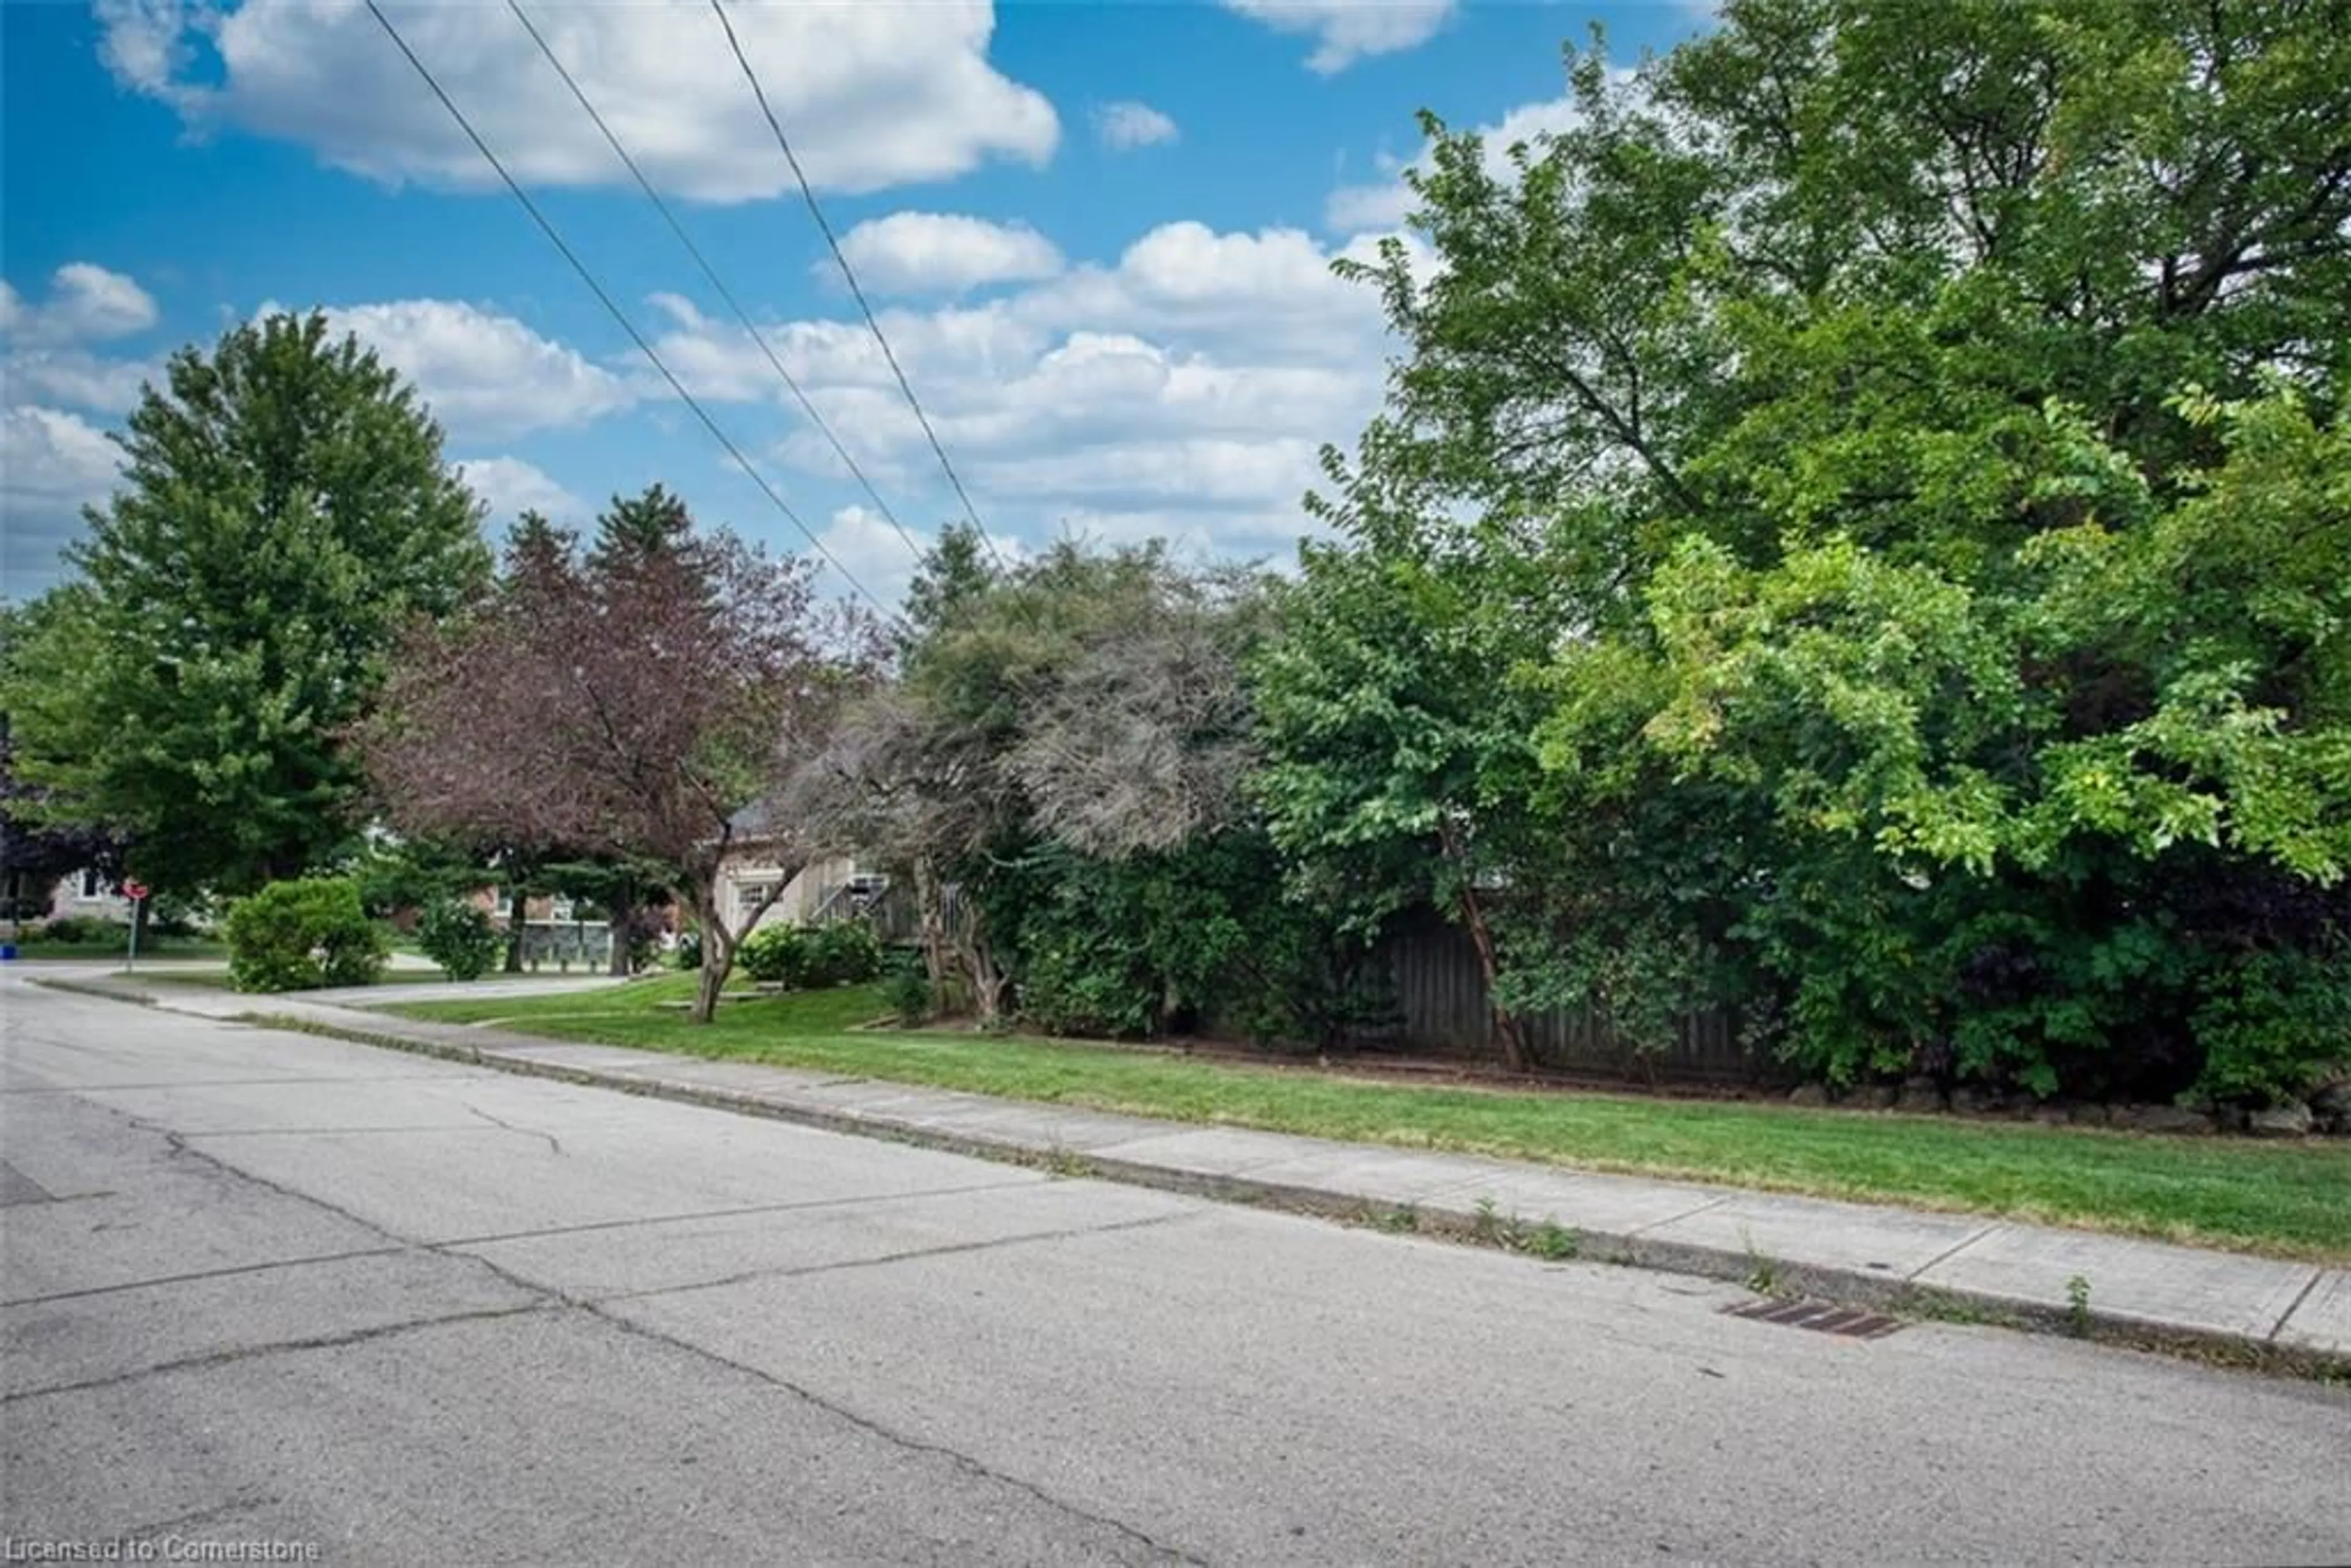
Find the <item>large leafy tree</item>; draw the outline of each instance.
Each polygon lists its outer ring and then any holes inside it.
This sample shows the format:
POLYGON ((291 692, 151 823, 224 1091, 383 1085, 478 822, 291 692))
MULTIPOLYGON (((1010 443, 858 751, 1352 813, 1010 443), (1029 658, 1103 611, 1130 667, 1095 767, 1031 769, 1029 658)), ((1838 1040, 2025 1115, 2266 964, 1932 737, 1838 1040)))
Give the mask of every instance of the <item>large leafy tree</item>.
MULTIPOLYGON (((89 867, 119 873, 123 845, 120 835, 99 823, 67 819, 47 810, 49 792, 19 778, 13 721, 5 711, 0 711, 0 918, 34 918, 47 906, 49 889, 59 877, 89 867)), ((50 593, 26 606, 0 605, 0 672, 5 672, 20 652, 42 644, 50 618, 71 608, 71 597, 50 593)), ((26 666, 24 678, 38 678, 37 668, 26 666)))
POLYGON ((58 821, 104 823, 130 837, 131 870, 162 889, 242 892, 328 861, 352 835, 362 780, 340 737, 378 689, 388 649, 410 615, 448 613, 484 579, 488 564, 476 503, 443 460, 441 431, 394 371, 316 315, 274 317, 231 329, 208 352, 191 347, 172 358, 161 385, 148 385, 121 434, 123 480, 113 498, 88 513, 89 536, 68 553, 78 574, 38 638, 11 660, 7 698, 21 778, 43 791, 41 810, 58 821))
POLYGON ((2030 1086, 2287 1093, 2351 1008, 2343 946, 2351 850, 2351 716, 2343 703, 2350 553, 2340 401, 2351 320, 2351 16, 2334 0, 2218 5, 2183 0, 1730 0, 1718 29, 1619 79, 1594 53, 1570 57, 1575 124, 1495 158, 1437 123, 1417 218, 1438 265, 1396 244, 1369 269, 1410 352, 1334 503, 1360 556, 1416 560, 1451 592, 1395 599, 1425 638, 1460 634, 1534 555, 1549 585, 1510 648, 1470 671, 1474 713, 1535 691, 1541 780, 1521 789, 1504 750, 1451 789, 1528 804, 1530 831, 1510 847, 1509 916, 1529 922, 1504 987, 1604 1008, 1611 977, 1743 1004, 1757 1035, 1833 1077, 1922 1070, 2030 1086))
MULTIPOLYGON (((793 763, 819 748, 825 727, 847 695, 868 678, 877 637, 865 621, 817 601, 807 562, 769 557, 725 530, 698 531, 684 505, 660 487, 614 501, 588 541, 532 523, 517 531, 500 590, 455 620, 413 626, 378 709, 360 735, 379 799, 397 829, 501 846, 542 862, 559 853, 643 872, 630 896, 643 897, 655 881, 674 888, 695 915, 705 946, 695 1019, 709 1020, 742 937, 767 909, 723 909, 717 882, 747 807, 768 800, 793 763)), ((779 821, 775 851, 787 862, 820 849, 779 821)))

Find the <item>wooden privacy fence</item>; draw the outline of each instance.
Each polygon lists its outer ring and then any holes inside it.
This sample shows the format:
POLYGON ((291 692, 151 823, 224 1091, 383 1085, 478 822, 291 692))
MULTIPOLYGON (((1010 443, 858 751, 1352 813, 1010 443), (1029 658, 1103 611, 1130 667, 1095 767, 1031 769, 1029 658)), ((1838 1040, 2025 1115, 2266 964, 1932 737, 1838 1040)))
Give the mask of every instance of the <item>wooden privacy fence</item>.
MULTIPOLYGON (((1401 1022, 1384 1038, 1364 1040, 1366 1046, 1485 1060, 1499 1059, 1501 1050, 1477 950, 1466 933, 1431 914, 1411 923, 1383 944, 1376 956, 1393 985, 1401 1022)), ((1633 1050, 1586 1012, 1558 1009, 1516 1017, 1528 1049, 1541 1066, 1562 1071, 1645 1082, 1794 1082, 1781 1064, 1741 1045, 1733 1016, 1718 1010, 1687 1015, 1670 1049, 1643 1054, 1633 1050)))

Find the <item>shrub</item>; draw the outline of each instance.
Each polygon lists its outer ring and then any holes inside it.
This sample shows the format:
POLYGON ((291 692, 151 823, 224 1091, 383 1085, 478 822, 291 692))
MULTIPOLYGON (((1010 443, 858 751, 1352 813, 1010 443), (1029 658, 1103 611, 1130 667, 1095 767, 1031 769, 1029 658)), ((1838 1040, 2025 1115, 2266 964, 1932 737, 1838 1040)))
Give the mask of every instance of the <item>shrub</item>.
POLYGON ((933 992, 926 968, 919 955, 903 952, 892 956, 883 980, 882 996, 900 1025, 911 1028, 925 1022, 931 1015, 934 1002, 933 992))
POLYGON ((759 983, 797 988, 807 984, 811 955, 810 934, 799 926, 785 925, 763 925, 746 937, 737 949, 737 963, 748 977, 759 983))
POLYGON ((881 976, 884 956, 877 935, 868 924, 856 920, 846 920, 818 926, 808 934, 808 970, 804 984, 815 988, 869 983, 881 976))
POLYGON ((42 934, 45 940, 64 945, 90 945, 120 939, 123 928, 118 924, 95 917, 66 915, 48 921, 42 934))
POLYGON ((170 894, 158 894, 151 900, 148 914, 148 933, 158 937, 187 938, 196 936, 203 909, 198 902, 170 894))
POLYGON ((843 921, 810 927, 783 925, 762 926, 745 940, 737 952, 737 962, 755 981, 793 988, 818 988, 870 982, 882 975, 883 953, 878 937, 869 925, 858 921, 843 921))
POLYGON ((629 974, 638 974, 650 967, 654 960, 664 923, 661 912, 653 909, 636 908, 614 931, 614 940, 624 943, 629 974))
POLYGON ((673 956, 675 966, 681 971, 696 971, 702 967, 703 951, 702 937, 698 931, 688 930, 680 933, 673 956))
POLYGON ((1029 1024, 1048 1034, 1079 1037, 1144 1038, 1153 1032, 1156 997, 1124 964, 1104 960, 1102 954, 1074 946, 1050 947, 1033 956, 1019 985, 1019 1012, 1029 1024))
POLYGON ((503 942, 486 913, 471 903, 445 897, 425 905, 418 923, 417 935, 420 949, 453 980, 471 981, 488 972, 499 960, 503 942))
POLYGON ((2258 1107, 2307 1094, 2351 1033, 2351 967, 2338 952, 2317 956, 2294 951, 2249 954, 2210 986, 2192 1021, 2208 1051, 2196 1090, 2214 1101, 2258 1107))
POLYGON ((315 878, 274 883, 232 905, 225 923, 231 986, 243 992, 274 992, 322 987, 371 984, 380 977, 391 946, 387 932, 367 917, 356 883, 347 880, 315 878))

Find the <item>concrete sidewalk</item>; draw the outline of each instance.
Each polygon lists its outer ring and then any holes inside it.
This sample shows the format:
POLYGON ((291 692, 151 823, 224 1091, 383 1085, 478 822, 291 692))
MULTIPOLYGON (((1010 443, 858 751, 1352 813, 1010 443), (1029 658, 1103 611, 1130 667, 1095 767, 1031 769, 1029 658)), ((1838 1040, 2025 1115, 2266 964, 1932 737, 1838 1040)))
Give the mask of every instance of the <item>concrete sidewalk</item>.
POLYGON ((68 982, 69 987, 219 1019, 262 1015, 374 1044, 994 1158, 1049 1163, 1075 1174, 1499 1241, 1549 1223, 1573 1234, 1577 1256, 1747 1282, 1761 1291, 2082 1332, 2132 1342, 2223 1351, 2292 1369, 2351 1368, 2351 1271, 1970 1216, 1814 1199, 1020 1103, 901 1083, 526 1037, 468 1026, 416 1021, 293 997, 264 998, 111 979, 68 982))

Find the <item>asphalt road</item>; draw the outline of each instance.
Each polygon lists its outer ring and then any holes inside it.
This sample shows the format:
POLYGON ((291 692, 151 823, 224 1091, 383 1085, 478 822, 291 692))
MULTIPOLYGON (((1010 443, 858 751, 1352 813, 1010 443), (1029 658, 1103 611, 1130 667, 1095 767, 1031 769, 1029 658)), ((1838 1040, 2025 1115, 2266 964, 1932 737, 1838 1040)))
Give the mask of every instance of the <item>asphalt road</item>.
POLYGON ((41 990, 0 978, 0 1222, 5 1233, 0 1521, 15 1553, 58 1542, 144 1541, 159 1562, 204 1542, 334 1563, 2342 1563, 2351 1559, 2351 1393, 1984 1328, 1918 1325, 1865 1343, 1722 1316, 1737 1290, 1604 1266, 1558 1265, 949 1156, 693 1108, 41 990))

